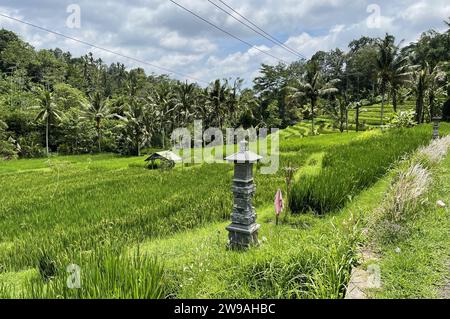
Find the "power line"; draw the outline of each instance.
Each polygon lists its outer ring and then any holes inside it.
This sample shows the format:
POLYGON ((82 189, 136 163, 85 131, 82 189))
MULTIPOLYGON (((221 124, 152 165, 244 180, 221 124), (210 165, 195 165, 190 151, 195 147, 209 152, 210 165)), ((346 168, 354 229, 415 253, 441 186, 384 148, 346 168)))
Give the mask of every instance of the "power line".
MULTIPOLYGON (((260 29, 262 31, 259 31, 250 25, 241 20, 217 4, 210 0, 207 1, 240 23, 261 36, 278 46, 299 58, 305 58, 303 55, 290 48, 285 45, 280 41, 261 29, 256 26, 256 28, 260 29)), ((235 10, 222 1, 219 2, 221 2, 231 10, 236 13, 240 16, 247 20, 249 20, 248 19, 244 17, 235 10)))
POLYGON ((285 44, 281 41, 267 32, 240 13, 222 0, 217 0, 219 1, 229 9, 236 14, 252 25, 252 26, 260 31, 270 38, 279 45, 283 47, 292 53, 302 58, 306 59, 306 57, 301 53, 292 48, 285 44))
POLYGON ((176 2, 172 0, 169 0, 173 3, 184 10, 206 23, 222 32, 235 39, 245 44, 251 48, 253 48, 283 63, 288 64, 290 64, 289 63, 261 49, 260 49, 254 45, 236 36, 220 27, 204 18, 187 8, 176 2))
POLYGON ((29 22, 25 21, 0 13, 0 16, 36 28, 46 32, 54 34, 65 38, 97 49, 103 51, 137 62, 166 72, 178 75, 185 78, 193 80, 200 83, 209 84, 209 82, 207 81, 200 80, 188 75, 163 67, 132 57, 123 54, 106 48, 101 47, 73 37, 65 35, 65 34, 42 27, 29 22))

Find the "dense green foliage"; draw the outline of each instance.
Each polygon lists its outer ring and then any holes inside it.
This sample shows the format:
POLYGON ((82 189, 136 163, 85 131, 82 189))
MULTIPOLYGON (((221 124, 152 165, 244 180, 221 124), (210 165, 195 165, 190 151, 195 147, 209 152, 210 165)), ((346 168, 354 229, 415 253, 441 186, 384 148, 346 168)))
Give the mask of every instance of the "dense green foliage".
POLYGON ((11 159, 16 157, 16 151, 14 146, 10 139, 8 138, 7 137, 6 131, 7 127, 6 123, 0 120, 0 159, 11 159))
POLYGON ((393 114, 384 114, 389 101, 395 113, 405 102, 416 111, 416 122, 430 121, 432 116, 441 114, 443 104, 448 98, 449 49, 448 32, 441 33, 433 31, 425 32, 417 42, 400 50, 391 34, 381 39, 363 37, 350 43, 348 53, 338 49, 327 52, 318 51, 309 61, 301 60, 291 64, 261 65, 260 74, 253 81, 253 87, 241 79, 218 79, 205 86, 172 79, 166 75, 146 74, 142 68, 128 69, 121 63, 106 64, 91 53, 78 58, 59 49, 47 50, 36 50, 12 32, 2 29, 0 33, 0 121, 4 122, 0 136, 2 158, 42 156, 46 153, 75 154, 93 153, 101 151, 137 155, 147 147, 168 148, 170 135, 175 128, 186 127, 192 129, 193 120, 203 120, 203 127, 278 127, 283 128, 301 121, 311 121, 312 126, 304 135, 313 135, 323 132, 320 120, 314 128, 314 119, 318 117, 327 119, 328 130, 364 130, 369 125, 375 126, 388 123, 393 114), (362 108, 381 102, 381 108, 367 120, 362 108))

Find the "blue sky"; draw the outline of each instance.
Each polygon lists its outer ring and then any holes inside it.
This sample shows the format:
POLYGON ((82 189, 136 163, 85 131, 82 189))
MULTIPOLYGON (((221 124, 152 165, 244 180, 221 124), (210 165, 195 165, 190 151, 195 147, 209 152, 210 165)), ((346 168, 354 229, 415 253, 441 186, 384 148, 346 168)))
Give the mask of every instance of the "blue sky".
MULTIPOLYGON (((277 60, 243 44, 197 19, 167 0, 94 1, 84 0, 1 0, 0 12, 86 41, 205 81, 221 78, 240 76, 246 80, 248 85, 257 74, 261 63, 276 64, 277 60), (71 13, 66 10, 71 3, 80 7, 80 28, 72 28, 66 22, 71 13)), ((222 0, 266 31, 309 58, 316 50, 345 49, 348 42, 361 36, 381 36, 388 32, 394 34, 398 40, 404 39, 406 43, 417 40, 421 32, 429 29, 444 30, 443 20, 450 16, 450 3, 446 0, 431 0, 423 1, 407 0, 373 1, 315 0, 222 0)), ((107 63, 119 61, 130 67, 143 67, 148 72, 162 73, 158 70, 51 34, 0 17, 0 26, 17 32, 20 36, 38 49, 58 47, 77 56, 91 51, 107 63)), ((290 62, 296 60, 295 56, 254 33, 218 9, 206 0, 175 0, 179 3, 237 36, 278 58, 290 62)), ((210 0, 222 6, 218 0, 210 0)))

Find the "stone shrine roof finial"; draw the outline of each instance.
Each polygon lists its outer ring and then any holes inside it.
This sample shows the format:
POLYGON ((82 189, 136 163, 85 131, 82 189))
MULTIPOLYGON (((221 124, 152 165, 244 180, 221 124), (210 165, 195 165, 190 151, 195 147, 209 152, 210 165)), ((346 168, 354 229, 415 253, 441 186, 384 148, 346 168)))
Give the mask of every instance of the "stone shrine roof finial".
POLYGON ((248 146, 248 142, 245 140, 241 140, 243 141, 239 142, 239 152, 243 153, 244 152, 248 151, 249 150, 248 146))
POLYGON ((225 160, 230 161, 228 162, 249 163, 254 163, 263 158, 263 157, 253 152, 249 151, 249 144, 246 140, 242 140, 239 144, 239 149, 238 153, 236 153, 225 158, 225 160))

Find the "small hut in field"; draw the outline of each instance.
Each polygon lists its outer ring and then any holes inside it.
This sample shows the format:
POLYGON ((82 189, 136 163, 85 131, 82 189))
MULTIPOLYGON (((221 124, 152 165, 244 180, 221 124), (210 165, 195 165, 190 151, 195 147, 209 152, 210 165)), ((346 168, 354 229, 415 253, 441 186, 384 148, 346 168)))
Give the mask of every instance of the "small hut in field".
POLYGON ((182 158, 170 151, 160 151, 162 152, 157 152, 150 155, 145 161, 149 163, 148 164, 147 167, 151 169, 162 168, 173 168, 177 162, 181 162, 182 158))

